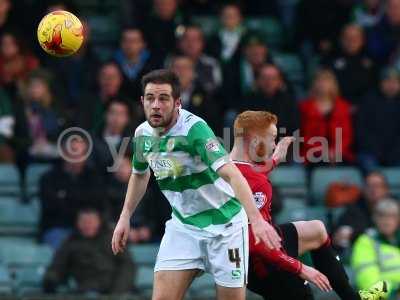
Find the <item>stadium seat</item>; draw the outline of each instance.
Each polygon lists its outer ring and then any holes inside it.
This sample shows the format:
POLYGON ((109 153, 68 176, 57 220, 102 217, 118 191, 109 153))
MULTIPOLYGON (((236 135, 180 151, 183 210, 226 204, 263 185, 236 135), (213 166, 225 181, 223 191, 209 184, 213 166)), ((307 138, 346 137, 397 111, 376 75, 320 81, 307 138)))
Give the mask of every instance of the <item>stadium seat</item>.
POLYGON ((215 299, 216 296, 215 291, 215 283, 213 278, 212 275, 206 273, 196 278, 195 279, 191 285, 190 289, 189 291, 191 296, 198 298, 204 298, 215 299))
POLYGON ((275 55, 274 56, 274 61, 280 68, 285 75, 286 78, 292 83, 297 84, 295 83, 303 84, 305 80, 304 72, 304 68, 302 63, 300 59, 297 55, 290 53, 279 53, 275 55))
POLYGON ((0 239, 0 248, 1 248, 5 245, 30 245, 35 244, 35 239, 30 237, 26 237, 10 236, 1 236, 0 239))
POLYGON ((12 292, 12 282, 11 277, 7 269, 4 265, 0 265, 0 295, 10 295, 12 292))
POLYGON ((363 179, 361 173, 358 169, 351 167, 321 167, 313 170, 311 177, 311 191, 312 197, 316 205, 324 205, 326 192, 329 185, 334 182, 344 182, 348 183, 355 184, 361 187, 363 182, 363 179))
POLYGON ((33 267, 41 265, 47 265, 51 262, 53 251, 50 247, 44 245, 30 244, 5 244, 0 249, 0 262, 10 268, 15 269, 22 267, 33 267))
POLYGON ((33 164, 28 167, 26 175, 26 185, 28 193, 28 195, 36 195, 38 192, 40 179, 44 173, 45 173, 50 169, 52 165, 50 164, 33 164))
POLYGON ((328 227, 327 209, 324 207, 311 207, 303 206, 305 207, 291 208, 284 208, 276 217, 277 224, 281 224, 289 222, 305 220, 321 220, 328 227))
POLYGON ((42 282, 46 269, 46 265, 39 265, 37 266, 27 267, 23 267, 19 268, 14 271, 15 279, 16 283, 17 293, 21 295, 29 295, 36 294, 42 292, 42 282))
POLYGON ((304 168, 301 166, 281 166, 270 173, 270 179, 274 186, 278 188, 283 197, 284 196, 293 197, 291 196, 300 197, 305 197, 307 193, 306 176, 307 178, 304 168))
POLYGON ((0 195, 19 195, 20 193, 20 189, 19 174, 17 169, 14 165, 10 164, 0 164, 0 195))
POLYGON ((393 167, 389 167, 387 168, 383 168, 378 171, 382 172, 384 174, 388 182, 391 194, 397 198, 400 198, 400 168, 393 167))
POLYGON ((34 200, 30 202, 25 204, 20 202, 18 198, 14 197, 0 197, 0 233, 7 234, 34 234, 37 230, 37 226, 39 218, 40 212, 38 201, 34 200))
POLYGON ((192 17, 192 21, 193 23, 201 28, 205 36, 208 37, 212 35, 217 32, 219 25, 219 20, 217 16, 207 15, 203 15, 205 16, 194 16, 192 17))
POLYGON ((114 16, 110 14, 93 14, 87 16, 87 21, 91 29, 91 41, 95 44, 103 44, 116 43, 120 35, 119 33, 120 29, 120 25, 118 17, 114 16))
POLYGON ((129 251, 134 262, 138 265, 144 265, 153 266, 156 260, 157 255, 158 251, 158 244, 144 244, 140 245, 134 245, 129 248, 129 251))
POLYGON ((264 17, 262 18, 250 17, 245 19, 245 26, 250 30, 254 30, 262 32, 265 36, 268 46, 272 48, 278 49, 283 47, 285 43, 285 35, 283 27, 280 22, 276 19, 272 17, 264 17))
POLYGON ((135 286, 139 291, 142 295, 148 296, 151 295, 151 290, 152 292, 154 273, 154 268, 149 266, 139 266, 136 275, 135 282, 135 286))
POLYGON ((130 252, 134 262, 138 265, 144 265, 153 266, 156 260, 157 255, 159 247, 157 244, 144 244, 140 245, 132 245, 129 249, 130 252))

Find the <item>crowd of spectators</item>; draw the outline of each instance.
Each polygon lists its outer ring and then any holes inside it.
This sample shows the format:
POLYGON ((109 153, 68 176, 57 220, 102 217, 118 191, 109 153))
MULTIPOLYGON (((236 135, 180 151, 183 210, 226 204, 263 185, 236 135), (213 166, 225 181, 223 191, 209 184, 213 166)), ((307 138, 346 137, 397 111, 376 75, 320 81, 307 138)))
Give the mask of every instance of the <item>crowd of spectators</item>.
MULTIPOLYGON (((39 6, 30 1, 0 0, 0 162, 15 163, 19 170, 23 192, 25 187, 25 173, 28 165, 35 162, 54 163, 52 168, 40 181, 40 195, 42 214, 40 225, 40 241, 60 250, 46 276, 46 286, 49 291, 61 280, 67 258, 76 244, 89 249, 92 242, 101 248, 108 233, 105 224, 116 222, 124 199, 126 184, 130 176, 131 139, 135 128, 144 118, 140 102, 141 91, 140 80, 143 74, 156 68, 170 68, 178 74, 182 88, 182 107, 204 118, 220 137, 224 127, 231 127, 236 114, 247 109, 271 111, 279 117, 280 136, 297 133, 304 139, 300 146, 300 154, 307 168, 323 164, 330 166, 347 165, 359 167, 367 175, 365 191, 357 204, 348 208, 335 226, 333 239, 338 247, 346 247, 368 228, 380 224, 379 218, 372 218, 378 201, 389 197, 385 180, 379 173, 370 173, 380 167, 400 165, 400 50, 400 0, 320 0, 276 1, 148 0, 123 1, 118 5, 110 5, 109 13, 117 13, 119 32, 105 43, 96 36, 96 26, 82 1, 42 1, 39 6), (69 58, 55 58, 45 54, 34 40, 36 25, 44 14, 55 9, 67 9, 79 16, 85 25, 85 43, 77 54, 69 58), (67 156, 81 159, 74 163, 60 155, 56 140, 63 130, 73 126, 84 128, 90 134, 93 146, 83 137, 64 149, 67 156), (280 44, 271 40, 263 27, 248 26, 250 19, 271 18, 279 23, 283 31, 280 44), (294 80, 291 68, 282 63, 281 55, 295 56, 300 65, 301 78, 294 80), (219 21, 211 32, 205 29, 210 16, 219 21), (322 142, 314 137, 323 137, 328 143, 328 152, 321 150, 322 142), (90 156, 84 156, 88 147, 93 147, 90 156), (85 237, 98 236, 95 240, 85 241, 85 237), (66 238, 69 244, 61 246, 66 238)), ((130 241, 137 243, 161 240, 165 220, 169 218, 170 209, 152 177, 147 193, 133 219, 130 241)), ((110 253, 104 252, 104 260, 109 260, 110 271, 126 262, 110 259, 110 253)), ((376 214, 382 215, 391 204, 376 208, 376 214)), ((101 270, 97 284, 103 289, 101 270)), ((81 270, 70 265, 71 271, 79 274, 81 270)), ((86 257, 76 257, 77 264, 86 257)), ((289 155, 290 164, 296 155, 289 155)), ((107 287, 112 290, 125 287, 107 287)), ((363 264, 355 259, 354 264, 363 264)))

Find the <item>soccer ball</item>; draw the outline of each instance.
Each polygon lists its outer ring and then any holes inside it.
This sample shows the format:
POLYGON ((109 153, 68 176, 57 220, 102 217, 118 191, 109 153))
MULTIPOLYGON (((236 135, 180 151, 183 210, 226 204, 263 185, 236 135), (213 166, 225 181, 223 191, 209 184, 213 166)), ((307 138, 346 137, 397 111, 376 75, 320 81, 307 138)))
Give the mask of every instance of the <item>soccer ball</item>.
POLYGON ((83 26, 79 19, 71 13, 66 11, 55 11, 44 16, 38 26, 37 33, 38 40, 41 46, 48 54, 59 57, 64 57, 69 56, 78 51, 82 44, 83 40, 83 26))

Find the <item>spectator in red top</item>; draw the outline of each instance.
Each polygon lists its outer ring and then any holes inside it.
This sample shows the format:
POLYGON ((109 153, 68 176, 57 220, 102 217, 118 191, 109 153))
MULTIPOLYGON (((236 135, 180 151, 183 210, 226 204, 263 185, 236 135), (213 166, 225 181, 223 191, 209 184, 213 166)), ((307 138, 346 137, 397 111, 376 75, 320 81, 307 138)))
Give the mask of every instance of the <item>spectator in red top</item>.
POLYGON ((353 139, 353 129, 350 105, 347 101, 340 96, 337 80, 332 72, 328 70, 321 70, 317 72, 311 90, 310 97, 300 103, 300 134, 304 141, 301 148, 301 156, 308 162, 327 162, 331 163, 344 162, 350 163, 354 161, 354 154, 352 149, 353 139))
POLYGON ((39 61, 34 56, 27 52, 25 48, 23 47, 21 39, 14 33, 10 32, 5 32, 0 39, 0 85, 6 87, 9 92, 14 93, 16 84, 21 80, 23 80, 31 71, 39 66, 39 61))

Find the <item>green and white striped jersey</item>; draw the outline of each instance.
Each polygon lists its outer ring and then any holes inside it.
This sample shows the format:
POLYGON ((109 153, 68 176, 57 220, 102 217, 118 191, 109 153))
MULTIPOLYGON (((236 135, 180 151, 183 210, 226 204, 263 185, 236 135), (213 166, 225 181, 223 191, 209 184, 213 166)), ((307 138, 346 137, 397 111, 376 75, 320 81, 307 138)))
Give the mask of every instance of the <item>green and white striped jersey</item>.
POLYGON ((147 171, 149 167, 152 169, 161 190, 172 206, 172 219, 185 226, 189 225, 212 233, 219 233, 224 231, 227 224, 232 223, 243 223, 246 219, 240 203, 235 197, 231 186, 218 175, 217 170, 229 161, 228 154, 204 120, 181 108, 177 122, 166 134, 159 136, 157 130, 153 128, 145 121, 135 130, 133 164, 133 173, 142 173, 147 171))

